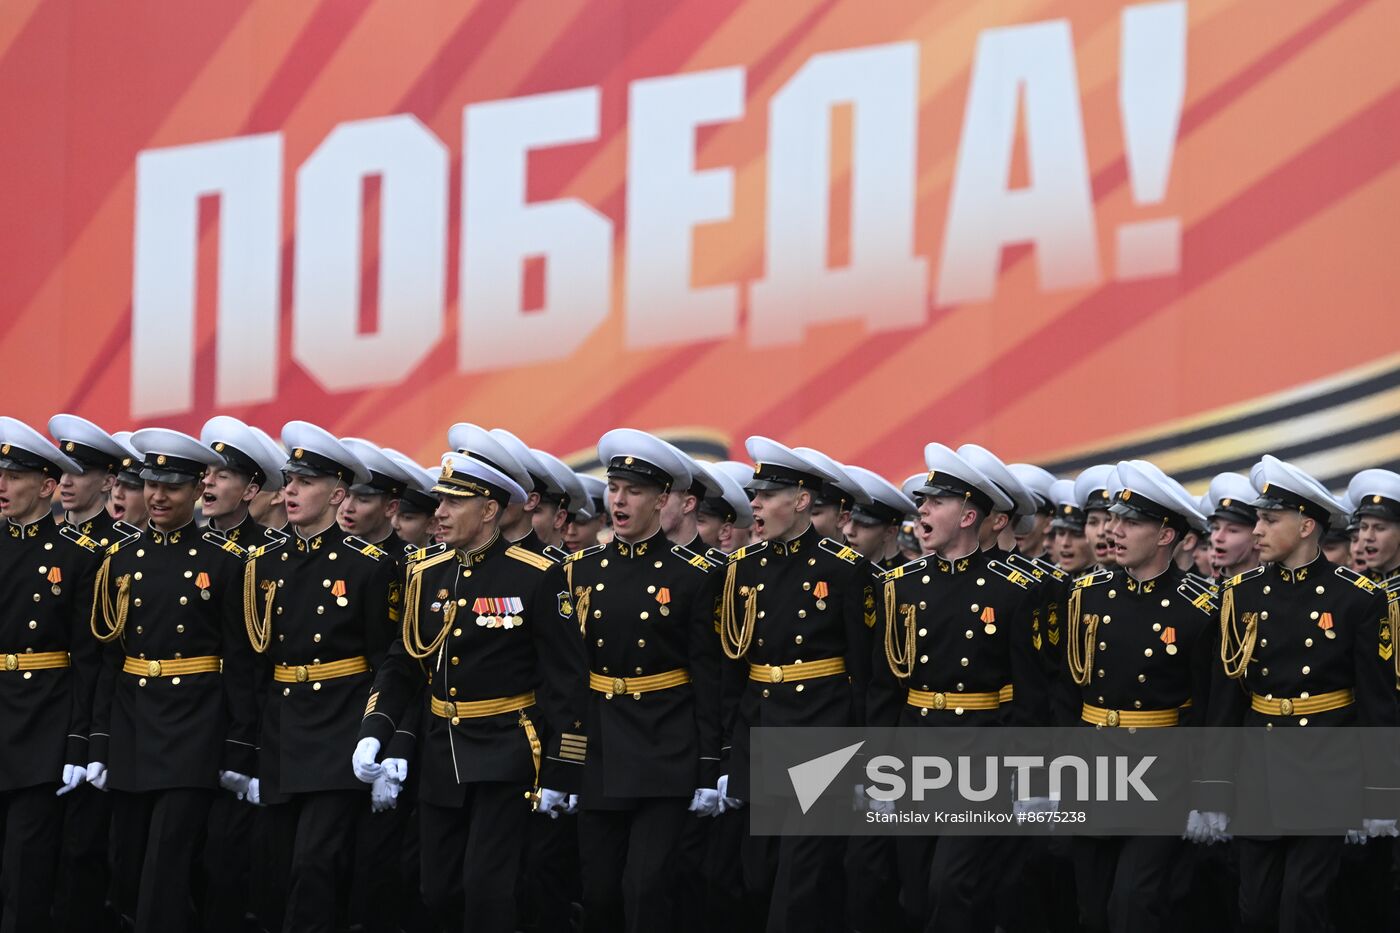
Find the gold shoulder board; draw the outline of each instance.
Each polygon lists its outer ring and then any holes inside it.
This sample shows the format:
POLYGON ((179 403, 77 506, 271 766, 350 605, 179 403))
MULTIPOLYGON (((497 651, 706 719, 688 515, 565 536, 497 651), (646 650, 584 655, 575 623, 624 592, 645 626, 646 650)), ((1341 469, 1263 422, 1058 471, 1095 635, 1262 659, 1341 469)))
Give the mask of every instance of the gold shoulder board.
POLYGON ((506 556, 527 564, 539 570, 546 570, 555 565, 553 561, 547 557, 529 550, 518 545, 513 545, 505 551, 506 556))

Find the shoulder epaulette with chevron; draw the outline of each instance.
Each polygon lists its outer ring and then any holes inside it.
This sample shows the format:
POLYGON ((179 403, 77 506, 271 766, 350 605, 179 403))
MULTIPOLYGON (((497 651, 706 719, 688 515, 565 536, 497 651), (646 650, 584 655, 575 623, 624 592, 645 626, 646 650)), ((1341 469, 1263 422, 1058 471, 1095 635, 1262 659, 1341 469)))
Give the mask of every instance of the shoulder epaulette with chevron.
POLYGON ((87 550, 91 551, 101 548, 103 553, 109 556, 117 553, 121 548, 142 537, 143 532, 135 526, 118 520, 113 526, 113 530, 120 536, 115 540, 108 544, 105 548, 70 524, 64 523, 60 528, 60 535, 87 550), (93 547, 88 546, 83 539, 92 540, 93 547))
POLYGON ((415 549, 415 556, 408 561, 407 572, 411 575, 418 574, 456 558, 457 552, 443 544, 438 544, 427 548, 415 549), (421 557, 416 557, 419 554, 425 555, 421 557))
POLYGON ((1005 560, 1007 565, 1031 577, 1033 581, 1038 582, 1050 574, 1034 560, 1018 552, 1007 552, 1005 560))
POLYGON ((347 536, 344 540, 347 546, 359 554, 377 561, 382 559, 388 554, 385 550, 356 536, 347 536))
POLYGON ((1177 592, 1191 603, 1197 609, 1208 615, 1213 615, 1217 608, 1212 590, 1198 588, 1187 582, 1184 582, 1177 587, 1177 592))
POLYGON ((1357 587, 1369 593, 1376 592, 1380 587, 1366 576, 1344 566, 1337 566, 1335 569, 1336 575, 1352 583, 1357 587))
POLYGON ((681 545, 674 545, 670 551, 684 560, 687 564, 708 574, 713 565, 707 557, 697 553, 681 545))
POLYGON ((290 534, 284 531, 270 528, 264 531, 268 543, 248 548, 244 555, 248 559, 254 559, 275 551, 285 545, 290 539, 290 534))
POLYGON ((927 558, 918 558, 914 560, 884 572, 879 575, 881 579, 886 580, 898 579, 907 574, 916 572, 927 567, 928 563, 927 558))
MULTIPOLYGON (((59 535, 68 540, 84 550, 95 553, 101 546, 98 541, 79 531, 77 527, 70 524, 65 523, 59 527, 59 535)), ((109 549, 108 553, 115 553, 115 549, 109 549)))
POLYGON ((1113 579, 1114 575, 1112 570, 1102 569, 1097 571, 1076 577, 1073 584, 1075 588, 1081 589, 1101 584, 1113 579))
POLYGON ((704 556, 715 566, 724 566, 728 561, 728 554, 716 548, 708 548, 704 556))
POLYGON ((565 563, 571 563, 598 552, 607 547, 605 544, 599 544, 571 553, 565 559, 565 563))
POLYGON ((1012 552, 1008 557, 1008 563, 1017 566, 1010 558, 1015 557, 1034 567, 1043 575, 1050 577, 1058 582, 1063 582, 1069 578, 1069 574, 1054 564, 1041 558, 1031 556, 1018 552, 1012 552))
POLYGON ((994 560, 988 560, 987 568, 1022 589, 1028 588, 1036 579, 1002 561, 994 560))
POLYGON ((1267 565, 1261 565, 1250 570, 1234 576, 1223 583, 1222 586, 1236 586, 1243 582, 1251 579, 1264 573, 1267 565))
POLYGON ((760 541, 740 548, 728 555, 728 563, 734 563, 754 554, 756 554, 766 549, 768 545, 766 541, 760 541))
POLYGON ((529 550, 518 545, 513 545, 505 551, 506 556, 527 564, 539 570, 546 570, 555 565, 555 561, 544 555, 529 550))
POLYGON ((855 564, 861 557, 860 553, 848 545, 842 544, 830 538, 824 538, 818 543, 820 548, 851 564, 855 564))
POLYGON ((416 547, 412 545, 405 545, 405 559, 410 563, 426 560, 437 556, 447 551, 448 547, 445 543, 439 542, 425 547, 416 547))
POLYGON ((207 541, 224 551, 242 560, 246 560, 248 553, 248 549, 241 546, 223 534, 210 528, 202 534, 203 540, 207 541))
POLYGON ((543 555, 554 563, 561 563, 569 556, 569 552, 559 547, 552 545, 547 545, 543 550, 543 555))

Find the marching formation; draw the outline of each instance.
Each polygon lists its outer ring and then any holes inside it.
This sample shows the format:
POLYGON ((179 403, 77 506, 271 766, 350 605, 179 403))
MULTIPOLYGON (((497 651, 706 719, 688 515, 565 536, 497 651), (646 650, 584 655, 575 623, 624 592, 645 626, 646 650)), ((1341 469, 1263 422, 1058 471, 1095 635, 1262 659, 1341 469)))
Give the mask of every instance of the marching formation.
MULTIPOLYGON (((294 420, 276 438, 226 415, 210 419, 198 438, 156 427, 116 435, 67 413, 39 429, 0 417, 0 632, 3 756, 0 760, 0 929, 7 931, 701 931, 1086 931, 1396 929, 1398 788, 1365 784, 1365 794, 1317 794, 1348 832, 1283 838, 1232 837, 1230 815, 1271 802, 1222 774, 1179 789, 1183 835, 994 838, 762 836, 748 832, 752 729, 809 726, 1170 728, 1174 726, 1400 726, 1400 474, 1374 468, 1357 474, 1340 498, 1295 465, 1265 455, 1248 475, 1220 474, 1200 499, 1146 460, 1105 464, 1064 479, 974 445, 925 447, 926 470, 899 484, 811 449, 749 437, 748 462, 703 463, 645 431, 613 429, 597 441, 604 478, 580 473, 504 430, 454 424, 440 462, 427 469, 396 451, 294 420)), ((856 809, 888 808, 857 789, 856 809)))

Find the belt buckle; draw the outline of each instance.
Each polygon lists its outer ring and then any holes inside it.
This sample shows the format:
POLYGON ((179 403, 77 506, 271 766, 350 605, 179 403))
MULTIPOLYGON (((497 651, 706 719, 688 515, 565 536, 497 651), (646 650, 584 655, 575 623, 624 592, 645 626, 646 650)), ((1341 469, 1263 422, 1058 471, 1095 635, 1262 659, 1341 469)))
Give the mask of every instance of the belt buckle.
POLYGON ((611 685, 612 693, 615 695, 619 695, 627 692, 626 687, 626 681, 622 678, 614 678, 611 685))
POLYGON ((934 709, 941 711, 946 709, 947 705, 947 695, 943 692, 938 692, 933 695, 933 705, 934 709))
POLYGON ((769 673, 770 682, 775 684, 783 682, 784 678, 783 667, 776 665, 774 666, 770 666, 769 673))
POLYGON ((1106 714, 1106 722, 1109 727, 1118 727, 1120 720, 1120 715, 1118 710, 1108 710, 1106 714))
POLYGON ((450 701, 444 703, 444 711, 447 718, 452 718, 457 716, 457 703, 450 701))
POLYGON ((161 675, 161 663, 157 660, 152 660, 147 663, 148 676, 153 677, 157 677, 161 675))
POLYGON ((1280 700, 1280 708, 1282 715, 1289 716, 1293 715, 1293 699, 1285 698, 1280 700))
POLYGON ((13 671, 18 670, 19 664, 19 659, 17 654, 5 654, 5 669, 8 671, 13 671))
POLYGON ((309 678, 309 673, 306 666, 297 666, 295 669, 295 677, 297 683, 305 683, 309 678))

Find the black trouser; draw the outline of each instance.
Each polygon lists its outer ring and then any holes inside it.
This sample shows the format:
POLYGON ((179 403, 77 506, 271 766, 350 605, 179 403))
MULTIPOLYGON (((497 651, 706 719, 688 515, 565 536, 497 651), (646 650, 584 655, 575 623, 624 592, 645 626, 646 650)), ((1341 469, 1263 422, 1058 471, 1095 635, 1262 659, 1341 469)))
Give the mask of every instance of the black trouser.
POLYGON ((64 814, 57 913, 57 927, 66 933, 98 933, 115 927, 114 919, 106 907, 109 888, 109 830, 111 819, 111 801, 108 794, 84 783, 64 796, 64 814))
POLYGON ((118 909, 138 933, 159 933, 195 929, 191 887, 203 850, 208 814, 216 792, 212 789, 179 788, 138 793, 113 791, 112 850, 112 871, 118 909))
POLYGON ((203 930, 207 933, 241 933, 247 928, 246 917, 251 908, 250 868, 252 861, 252 844, 255 806, 226 793, 217 795, 211 805, 208 820, 208 829, 203 858, 205 868, 200 913, 203 930))
POLYGON ((572 903, 581 897, 580 890, 577 817, 562 815, 556 819, 542 818, 529 821, 529 838, 524 870, 517 886, 522 928, 533 933, 557 933, 571 928, 572 903))
POLYGON ((55 884, 63 822, 63 799, 56 796, 57 784, 46 785, 0 793, 0 805, 4 812, 4 833, 3 852, 0 856, 0 927, 5 933, 42 933, 51 929, 50 912, 55 903, 55 884))
POLYGON ((742 856, 748 824, 747 811, 729 810, 716 817, 710 833, 706 862, 706 870, 712 919, 708 929, 729 931, 733 933, 758 933, 766 928, 767 901, 751 894, 745 888, 742 856))
POLYGON ((688 811, 688 798, 654 798, 639 801, 633 808, 618 810, 583 810, 579 816, 579 836, 582 891, 587 929, 599 933, 649 933, 670 928, 672 896, 675 881, 670 872, 685 819, 698 819, 688 811))
POLYGON ((353 871, 354 884, 350 905, 351 926, 358 924, 367 933, 396 933, 401 929, 412 931, 426 927, 427 921, 419 889, 418 814, 411 786, 405 785, 397 799, 395 807, 376 813, 367 808, 360 818, 353 871))
POLYGON ((1240 929, 1247 932, 1276 930, 1280 933, 1321 933, 1331 928, 1328 907, 1329 889, 1338 873, 1344 838, 1338 835, 1325 837, 1296 837, 1268 840, 1237 837, 1240 877, 1240 929))
POLYGON ((714 818, 691 818, 682 822, 672 864, 674 887, 672 928, 685 933, 708 933, 714 928, 709 914, 710 903, 706 863, 709 839, 714 826, 714 818))
POLYGON ((1184 855, 1182 839, 1172 836, 1136 836, 1132 837, 1076 837, 1073 841, 1076 888, 1079 902, 1081 923, 1088 931, 1112 931, 1116 933, 1155 933, 1164 929, 1170 906, 1171 881, 1176 862, 1184 855))
POLYGON ((422 893, 429 912, 443 931, 470 930, 474 933, 512 933, 516 928, 516 884, 523 862, 531 819, 547 819, 534 813, 525 795, 530 789, 523 783, 484 782, 467 785, 465 802, 459 807, 443 808, 419 801, 422 893))
POLYGON ((893 838, 886 836, 852 836, 847 841, 845 864, 848 892, 846 910, 847 928, 862 933, 896 933, 904 928, 904 918, 899 905, 898 869, 893 838))
POLYGON ((743 860, 745 887, 755 896, 766 896, 768 907, 767 933, 806 933, 839 929, 844 919, 844 874, 842 857, 846 840, 839 837, 781 836, 756 836, 751 833, 744 839, 743 860))
POLYGON ((902 903, 911 929, 952 933, 991 931, 995 924, 995 914, 990 908, 996 880, 992 867, 998 840, 989 837, 967 836, 902 836, 895 839, 902 891, 902 903))
MULTIPOLYGON (((334 933, 343 919, 340 914, 348 884, 356 823, 359 812, 370 807, 369 794, 362 791, 325 791, 293 795, 289 801, 269 807, 270 855, 274 861, 269 877, 273 889, 270 900, 284 912, 279 926, 286 933, 334 933)), ((264 918, 264 926, 272 931, 278 928, 275 917, 264 918)))

